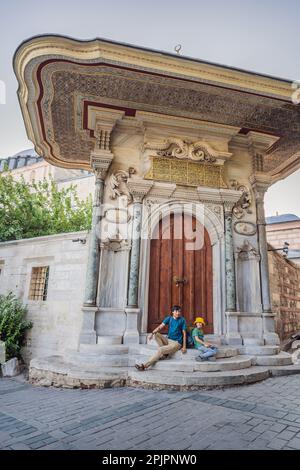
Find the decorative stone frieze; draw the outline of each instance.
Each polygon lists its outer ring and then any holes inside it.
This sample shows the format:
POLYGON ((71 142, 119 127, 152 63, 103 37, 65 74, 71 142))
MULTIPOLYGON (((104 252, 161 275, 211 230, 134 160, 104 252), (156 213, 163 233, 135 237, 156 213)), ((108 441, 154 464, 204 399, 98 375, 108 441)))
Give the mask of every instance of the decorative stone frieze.
POLYGON ((171 137, 161 142, 145 143, 144 148, 146 150, 151 150, 155 151, 156 155, 160 157, 174 157, 180 159, 187 159, 203 163, 215 163, 218 161, 223 163, 226 159, 230 158, 232 154, 227 152, 219 152, 212 148, 207 142, 201 141, 192 142, 190 139, 182 139, 175 137, 171 137))

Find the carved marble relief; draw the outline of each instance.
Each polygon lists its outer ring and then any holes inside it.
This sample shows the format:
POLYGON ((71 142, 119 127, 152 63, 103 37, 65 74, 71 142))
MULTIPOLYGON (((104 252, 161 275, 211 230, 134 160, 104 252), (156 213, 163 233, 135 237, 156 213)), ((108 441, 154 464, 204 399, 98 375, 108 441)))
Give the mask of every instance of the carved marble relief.
POLYGON ((246 236, 250 236, 255 235, 256 231, 256 226, 254 223, 246 221, 240 220, 242 221, 236 221, 234 224, 234 230, 237 234, 246 236))
POLYGON ((157 156, 166 157, 174 157, 180 159, 188 159, 201 162, 215 163, 217 159, 214 151, 206 144, 200 141, 193 143, 186 140, 182 140, 178 138, 172 137, 159 144, 152 144, 146 143, 144 147, 145 149, 156 150, 157 156))
POLYGON ((135 169, 131 167, 126 171, 122 170, 118 170, 112 173, 111 174, 108 179, 107 184, 110 199, 114 200, 122 196, 126 196, 128 204, 130 204, 132 200, 132 197, 128 189, 126 184, 128 179, 131 175, 135 173, 135 169))
POLYGON ((238 219, 240 219, 246 214, 252 214, 251 206, 252 202, 252 200, 251 193, 248 187, 244 185, 239 183, 235 180, 231 180, 230 183, 231 188, 236 189, 234 190, 242 191, 242 195, 238 202, 234 205, 233 211, 233 215, 238 219))

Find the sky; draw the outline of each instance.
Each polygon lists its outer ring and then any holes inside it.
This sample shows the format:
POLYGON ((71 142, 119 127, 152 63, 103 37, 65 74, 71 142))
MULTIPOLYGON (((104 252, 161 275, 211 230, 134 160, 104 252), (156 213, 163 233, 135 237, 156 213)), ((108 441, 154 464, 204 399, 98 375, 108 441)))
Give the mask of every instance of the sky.
MULTIPOLYGON (((300 0, 252 0, 248 2, 241 0, 106 0, 53 0, 46 2, 39 0, 2 0, 0 4, 0 81, 5 82, 6 92, 5 104, 0 104, 0 157, 6 157, 33 146, 27 137, 17 97, 17 84, 12 65, 13 54, 21 42, 35 35, 52 33, 65 35, 80 39, 90 39, 100 37, 166 51, 173 52, 176 45, 181 43, 183 55, 294 80, 300 80, 300 62, 299 58, 300 42, 299 26, 300 8, 300 0)), ((270 188, 266 196, 266 214, 294 213, 300 216, 300 170, 285 180, 281 181, 270 188)))

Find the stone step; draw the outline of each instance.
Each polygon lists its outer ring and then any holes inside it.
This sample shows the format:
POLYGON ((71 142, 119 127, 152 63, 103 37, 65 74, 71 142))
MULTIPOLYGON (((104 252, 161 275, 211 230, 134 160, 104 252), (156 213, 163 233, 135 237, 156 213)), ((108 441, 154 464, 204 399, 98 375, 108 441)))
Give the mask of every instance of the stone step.
MULTIPOLYGON (((199 371, 204 372, 212 372, 221 371, 236 370, 243 369, 251 367, 253 362, 255 358, 251 356, 236 356, 238 357, 230 358, 218 359, 212 363, 212 361, 198 362, 194 359, 190 360, 183 360, 179 361, 172 359, 174 358, 159 361, 155 364, 151 370, 157 370, 166 371, 167 374, 172 371, 185 372, 195 372, 199 371)), ((139 357, 135 362, 131 357, 128 365, 133 366, 137 363, 142 363, 146 362, 146 357, 141 361, 139 357)))
POLYGON ((86 353, 90 355, 111 355, 109 354, 115 355, 120 354, 120 355, 124 354, 128 354, 129 351, 129 347, 125 345, 121 345, 117 344, 113 345, 107 344, 80 344, 79 349, 80 353, 86 353))
POLYGON ((133 369, 129 371, 129 377, 128 384, 132 386, 144 386, 148 388, 173 389, 185 390, 189 389, 193 390, 202 387, 229 386, 257 382, 265 379, 269 377, 269 371, 267 368, 255 367, 250 368, 237 371, 209 372, 202 372, 184 373, 175 371, 171 371, 166 375, 164 371, 152 370, 140 372, 133 369))
POLYGON ((203 387, 210 388, 222 386, 231 386, 256 382, 274 376, 296 374, 300 374, 300 365, 276 366, 253 366, 245 369, 235 370, 228 370, 217 372, 204 372, 196 371, 190 372, 158 370, 154 368, 144 372, 139 372, 133 367, 107 367, 96 363, 83 366, 67 362, 65 356, 50 356, 31 360, 29 371, 29 381, 34 384, 42 386, 52 386, 74 388, 99 388, 131 386, 159 389, 196 390, 203 387))
MULTIPOLYGON (((135 355, 139 354, 148 356, 149 357, 154 354, 158 347, 156 344, 146 345, 142 344, 138 345, 130 346, 130 353, 135 355)), ((225 346, 220 346, 218 349, 217 358, 234 357, 238 355, 238 349, 233 347, 225 346)), ((178 351, 171 357, 177 360, 185 360, 186 358, 193 359, 199 355, 199 353, 196 349, 192 348, 188 348, 186 353, 184 354, 180 351, 178 351)))
POLYGON ((103 354, 99 355, 84 353, 78 351, 70 352, 70 351, 65 353, 65 357, 66 361, 72 365, 78 365, 81 367, 124 367, 128 366, 128 355, 124 354, 103 354))
POLYGON ((270 373, 273 376, 285 376, 289 375, 300 374, 300 365, 292 364, 294 365, 281 366, 273 367, 269 367, 270 373))
POLYGON ((272 345, 258 346, 260 345, 248 345, 244 346, 240 346, 238 349, 239 354, 248 354, 258 356, 265 356, 276 355, 280 352, 280 348, 278 346, 272 345))
POLYGON ((122 344, 123 337, 119 335, 101 335, 97 336, 97 344, 102 345, 113 345, 122 344))
POLYGON ((291 365, 293 364, 292 360, 292 356, 288 353, 282 351, 278 354, 274 355, 267 356, 269 355, 263 356, 261 356, 257 355, 255 361, 255 365, 264 366, 286 366, 291 365))

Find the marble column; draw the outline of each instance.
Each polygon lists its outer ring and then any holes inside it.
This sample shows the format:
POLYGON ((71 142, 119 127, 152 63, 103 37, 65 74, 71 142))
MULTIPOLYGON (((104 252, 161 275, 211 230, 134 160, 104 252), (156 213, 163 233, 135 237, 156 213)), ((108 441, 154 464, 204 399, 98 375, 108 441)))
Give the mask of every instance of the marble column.
POLYGON ((225 221, 225 259, 226 281, 226 312, 236 311, 236 294, 235 271, 234 252, 233 245, 232 222, 232 213, 233 205, 229 203, 224 203, 225 221))
POLYGON ((226 340, 229 345, 242 345, 242 339, 239 330, 239 314, 236 310, 236 289, 235 266, 233 240, 232 225, 232 210, 234 205, 232 201, 224 203, 225 227, 225 266, 226 306, 226 340))
POLYGON ((105 176, 113 158, 113 154, 107 152, 101 152, 93 153, 91 159, 91 165, 95 174, 95 187, 93 203, 92 224, 89 235, 88 256, 86 275, 84 299, 82 308, 83 316, 79 343, 86 344, 95 344, 97 340, 95 328, 95 315, 98 309, 97 304, 97 295, 99 280, 100 254, 101 219, 101 206, 103 201, 104 185, 105 176))
POLYGON ((257 226, 258 228, 258 240, 260 256, 260 272, 261 284, 262 300, 263 312, 271 312, 271 303, 270 296, 269 277, 268 254, 267 248, 266 227, 264 204, 264 196, 266 191, 268 187, 268 183, 257 181, 255 178, 252 185, 256 201, 257 226))
POLYGON ((127 320, 123 340, 124 344, 139 344, 139 339, 138 322, 140 311, 138 307, 139 276, 140 258, 141 231, 142 221, 142 201, 144 197, 149 191, 153 183, 152 181, 129 179, 127 185, 133 199, 133 218, 132 227, 131 248, 129 268, 129 278, 127 298, 127 308, 125 309, 127 320))

